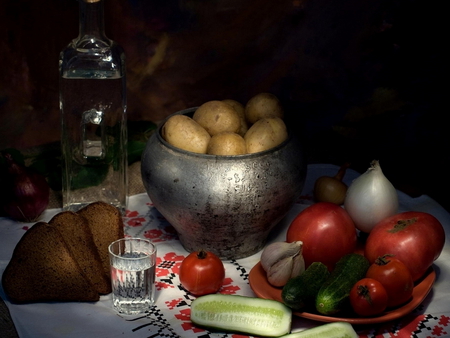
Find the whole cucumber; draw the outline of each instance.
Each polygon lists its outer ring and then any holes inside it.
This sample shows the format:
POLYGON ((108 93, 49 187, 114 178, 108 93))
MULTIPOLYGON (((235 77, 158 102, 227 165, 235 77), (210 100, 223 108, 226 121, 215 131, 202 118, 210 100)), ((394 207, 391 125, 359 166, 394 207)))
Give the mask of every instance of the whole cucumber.
POLYGON ((314 262, 300 275, 289 280, 283 288, 281 296, 284 304, 295 310, 301 310, 309 305, 314 306, 314 302, 318 292, 323 284, 330 275, 327 266, 320 262, 314 262))
POLYGON ((333 315, 345 309, 349 303, 349 295, 350 291, 356 282, 364 277, 370 265, 369 260, 360 254, 352 253, 344 256, 337 262, 335 267, 328 278, 322 286, 319 291, 316 298, 316 308, 319 313, 326 315, 333 315))

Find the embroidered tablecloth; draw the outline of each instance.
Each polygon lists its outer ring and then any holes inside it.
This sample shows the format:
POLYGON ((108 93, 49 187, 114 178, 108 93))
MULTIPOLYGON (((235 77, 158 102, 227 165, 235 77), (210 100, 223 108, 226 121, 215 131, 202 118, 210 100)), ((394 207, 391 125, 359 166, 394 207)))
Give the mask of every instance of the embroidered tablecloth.
MULTIPOLYGON (((130 196, 128 209, 124 219, 126 236, 140 237, 151 239, 157 246, 158 253, 156 275, 156 304, 147 316, 126 317, 116 314, 111 307, 111 295, 102 296, 99 302, 91 303, 67 303, 55 302, 17 305, 9 302, 1 287, 0 294, 7 305, 20 337, 96 337, 147 337, 243 338, 248 336, 233 333, 213 332, 195 327, 190 321, 190 304, 195 297, 184 290, 180 284, 178 274, 181 262, 188 254, 179 241, 175 230, 154 207, 146 194, 130 196)), ((361 337, 408 337, 421 338, 450 337, 450 214, 437 203, 427 196, 412 198, 399 191, 400 211, 414 210, 428 212, 438 218, 445 227, 447 238, 445 247, 441 255, 434 265, 437 276, 434 286, 423 302, 410 314, 390 322, 374 325, 360 325, 354 327, 361 337)), ((285 240, 285 233, 292 219, 303 209, 313 203, 312 196, 313 184, 318 177, 325 175, 334 176, 338 168, 332 165, 316 165, 308 165, 307 177, 302 195, 292 208, 288 214, 272 232, 267 243, 285 240)), ((249 284, 249 272, 259 260, 261 251, 244 259, 224 261, 226 277, 220 293, 255 296, 249 284)), ((2 274, 12 254, 14 247, 24 233, 32 224, 15 222, 5 218, 0 218, 0 273, 2 274)), ((292 331, 296 332, 323 323, 293 316, 292 331)), ((41 220, 48 221, 61 209, 49 209, 42 215, 41 220)), ((359 175, 355 172, 348 169, 344 181, 348 184, 359 175)))

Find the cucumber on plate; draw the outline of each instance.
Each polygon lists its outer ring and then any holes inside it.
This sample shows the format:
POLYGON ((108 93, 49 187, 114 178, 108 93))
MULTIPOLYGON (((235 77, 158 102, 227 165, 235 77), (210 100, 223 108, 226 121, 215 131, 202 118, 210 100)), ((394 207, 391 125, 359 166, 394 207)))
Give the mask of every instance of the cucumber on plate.
POLYGON ((326 265, 320 262, 313 262, 303 273, 289 280, 282 289, 282 293, 281 295, 283 303, 291 308, 292 310, 297 311, 302 310, 312 304, 315 305, 315 299, 320 289, 327 279, 330 274, 326 265))
POLYGON ((369 261, 362 255, 355 253, 351 253, 344 256, 337 262, 335 267, 328 278, 322 286, 319 291, 316 298, 316 308, 318 312, 324 315, 333 315, 341 311, 350 305, 349 298, 350 291, 356 282, 364 277, 370 265, 369 261))

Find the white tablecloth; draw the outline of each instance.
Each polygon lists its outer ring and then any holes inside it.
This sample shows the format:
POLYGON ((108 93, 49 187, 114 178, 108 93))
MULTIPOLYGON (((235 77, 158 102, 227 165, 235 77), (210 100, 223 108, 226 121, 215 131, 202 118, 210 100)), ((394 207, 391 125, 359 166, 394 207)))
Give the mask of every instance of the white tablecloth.
MULTIPOLYGON (((0 287, 0 294, 8 307, 20 337, 77 337, 94 338, 109 337, 197 337, 206 338, 210 337, 237 338, 246 336, 235 334, 213 333, 193 326, 189 319, 189 305, 194 298, 183 290, 178 279, 178 271, 180 263, 187 254, 179 242, 173 228, 156 210, 145 193, 130 197, 127 214, 124 219, 126 235, 150 238, 156 243, 158 249, 156 305, 150 315, 131 319, 117 315, 111 308, 111 295, 102 296, 99 302, 91 303, 59 303, 11 304, 0 287)), ((412 198, 400 192, 400 211, 410 210, 427 212, 437 217, 444 226, 447 236, 445 248, 434 266, 437 273, 437 278, 432 290, 420 306, 406 317, 382 325, 354 327, 362 337, 450 337, 450 214, 437 203, 427 196, 412 198)), ((312 191, 315 180, 322 175, 334 176, 338 168, 332 165, 310 165, 302 195, 285 218, 270 235, 269 242, 285 240, 285 233, 291 221, 299 212, 312 203, 312 191)), ((235 261, 225 261, 226 279, 221 293, 255 296, 248 283, 248 275, 253 266, 259 261, 261 251, 253 256, 235 261)), ((18 223, 5 218, 0 218, 0 274, 2 274, 11 257, 14 247, 26 230, 34 224, 18 223)), ((293 331, 297 331, 323 323, 293 316, 293 331)), ((41 220, 47 221, 60 210, 51 208, 42 215, 41 220)), ((359 175, 355 171, 348 170, 344 180, 348 184, 359 175)))

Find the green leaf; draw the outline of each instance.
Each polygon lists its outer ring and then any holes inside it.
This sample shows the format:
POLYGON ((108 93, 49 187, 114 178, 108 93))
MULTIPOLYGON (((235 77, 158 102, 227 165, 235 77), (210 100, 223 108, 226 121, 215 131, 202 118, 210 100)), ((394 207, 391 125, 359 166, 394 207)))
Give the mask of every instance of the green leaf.
POLYGON ((153 122, 147 121, 128 121, 127 125, 128 129, 128 140, 131 141, 140 141, 146 143, 149 138, 154 131, 156 130, 157 126, 153 122))
POLYGON ((128 121, 128 143, 127 147, 128 157, 128 165, 141 160, 142 153, 146 146, 148 140, 157 127, 153 122, 145 121, 128 121))
POLYGON ((80 169, 75 175, 72 179, 72 189, 78 189, 85 188, 98 185, 106 178, 108 171, 108 165, 103 165, 101 166, 94 166, 90 167, 86 166, 79 166, 80 169))
POLYGON ((145 148, 146 144, 146 143, 139 141, 129 141, 128 144, 128 165, 141 160, 142 153, 145 148))
MULTIPOLYGON (((55 191, 62 191, 62 185, 61 150, 59 143, 44 147, 44 151, 28 159, 31 160, 29 167, 37 171, 46 177, 51 189, 55 191)), ((127 128, 128 138, 127 149, 128 155, 127 160, 129 165, 140 160, 148 139, 157 128, 155 123, 148 121, 127 121, 127 128)), ((106 178, 108 167, 96 166, 94 167, 84 167, 79 171, 74 179, 74 188, 81 188, 98 185, 106 178)), ((2 151, 10 153, 13 158, 17 163, 25 166, 25 156, 18 150, 13 148, 9 148, 2 151)), ((6 160, 0 155, 0 169, 6 168, 6 160)), ((109 135, 113 134, 113 130, 106 130, 109 135)), ((110 156, 115 156, 110 151, 110 156)), ((119 149, 115 148, 115 154, 119 149)), ((117 166, 117 162, 113 165, 117 166)))

